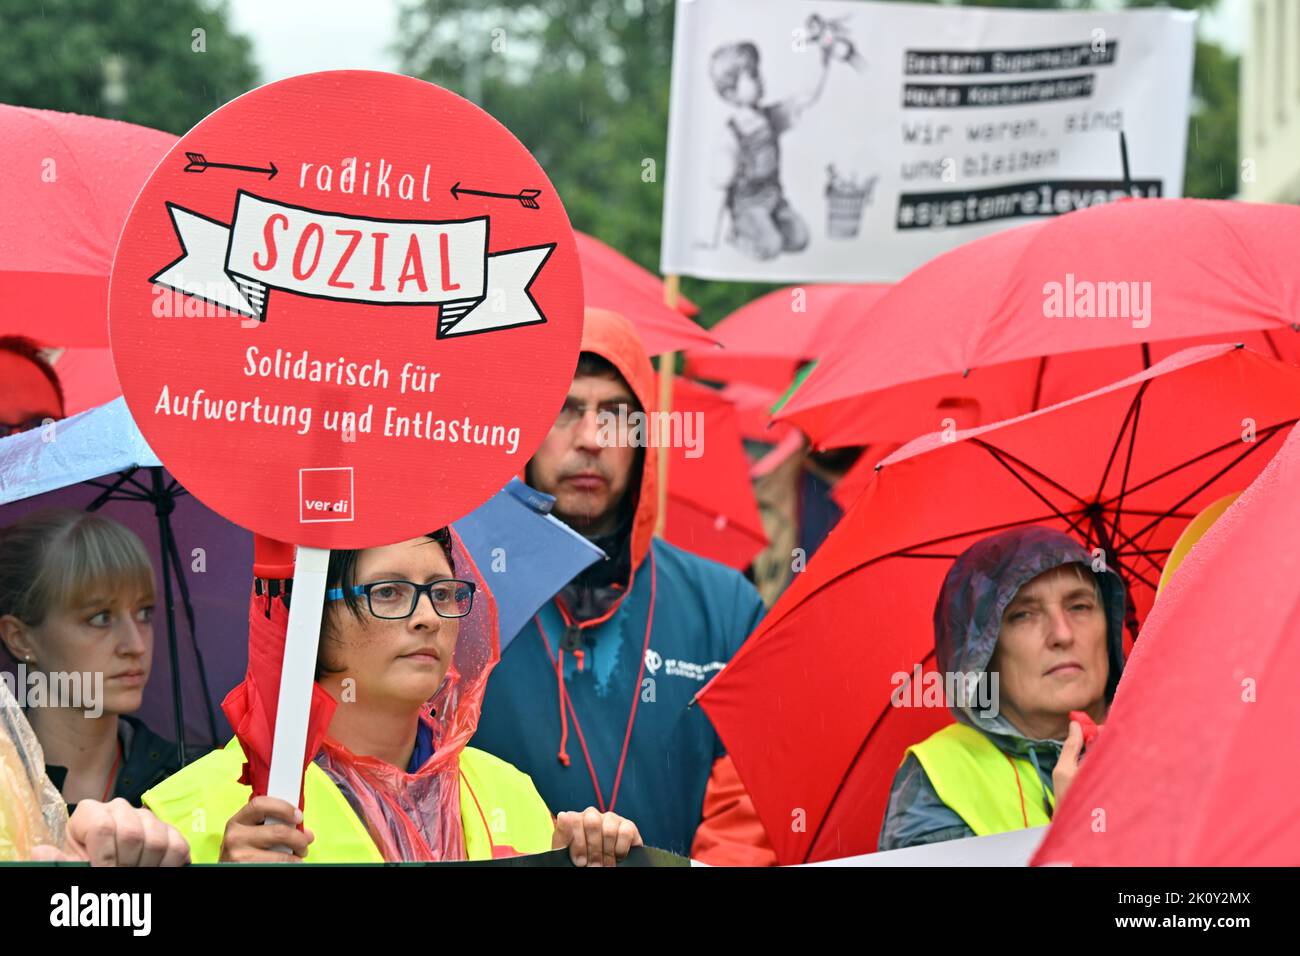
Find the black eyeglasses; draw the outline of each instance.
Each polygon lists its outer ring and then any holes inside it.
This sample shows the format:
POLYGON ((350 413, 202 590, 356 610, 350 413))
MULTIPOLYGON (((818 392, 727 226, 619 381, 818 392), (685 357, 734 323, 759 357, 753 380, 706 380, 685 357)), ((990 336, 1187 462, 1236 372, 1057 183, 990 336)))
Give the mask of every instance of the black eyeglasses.
POLYGON ((568 429, 584 417, 587 411, 594 409, 597 413, 598 424, 602 415, 607 415, 624 420, 633 410, 630 402, 623 400, 614 400, 589 405, 573 399, 566 399, 558 415, 553 427, 560 430, 568 429))
MULTIPOLYGON (((450 619, 462 618, 471 612, 476 587, 475 583, 457 579, 442 579, 425 584, 401 580, 380 581, 351 587, 348 591, 355 596, 365 595, 371 615, 383 619, 406 619, 414 613, 421 595, 427 593, 432 606, 439 617, 450 619)), ((326 598, 331 601, 344 599, 343 588, 333 588, 326 592, 326 598)))

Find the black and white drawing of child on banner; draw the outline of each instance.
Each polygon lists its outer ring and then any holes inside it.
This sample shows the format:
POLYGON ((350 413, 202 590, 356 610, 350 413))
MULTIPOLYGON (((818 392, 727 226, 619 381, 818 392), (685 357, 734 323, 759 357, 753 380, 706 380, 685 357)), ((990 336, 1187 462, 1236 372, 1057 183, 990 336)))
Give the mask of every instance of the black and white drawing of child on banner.
MULTIPOLYGON (((759 261, 805 250, 809 241, 809 223, 791 204, 782 186, 780 137, 795 127, 804 113, 820 100, 835 60, 860 70, 866 65, 849 32, 846 17, 833 19, 809 16, 801 39, 787 53, 791 56, 802 56, 805 42, 820 59, 819 74, 814 87, 778 100, 766 100, 760 51, 754 43, 745 39, 715 47, 709 60, 709 76, 718 95, 731 107, 713 156, 712 182, 722 193, 711 239, 696 244, 704 248, 716 248, 723 240, 743 254, 759 261)), ((828 165, 827 197, 833 208, 828 216, 828 235, 838 239, 857 234, 856 221, 846 229, 843 213, 846 198, 859 212, 873 181, 845 190, 849 182, 828 165)))

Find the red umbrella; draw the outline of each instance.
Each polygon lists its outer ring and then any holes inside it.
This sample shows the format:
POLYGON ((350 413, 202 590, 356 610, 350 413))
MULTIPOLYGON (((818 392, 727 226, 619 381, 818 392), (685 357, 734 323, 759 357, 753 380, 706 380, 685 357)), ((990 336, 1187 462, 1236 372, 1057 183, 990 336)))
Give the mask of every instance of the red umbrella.
POLYGON ((685 298, 679 298, 678 310, 665 305, 663 281, 657 276, 593 237, 574 230, 582 269, 585 301, 588 307, 601 308, 620 313, 635 324, 649 355, 654 355, 691 348, 716 347, 716 342, 703 328, 690 319, 699 309, 685 298))
POLYGON ((69 417, 80 412, 106 403, 122 394, 109 348, 70 348, 62 350, 54 364, 64 391, 65 415, 69 417))
MULTIPOLYGON (((287 580, 259 580, 250 598, 248 668, 244 681, 231 690, 222 704, 222 709, 240 741, 246 756, 245 770, 240 782, 251 785, 254 795, 266 795, 272 754, 281 674, 288 621, 288 609, 280 596, 287 580)), ((303 770, 319 750, 337 705, 332 697, 317 683, 312 686, 310 711, 303 770)), ((292 574, 292 548, 288 548, 288 564, 282 573, 292 574)), ((265 547, 269 539, 257 538, 258 549, 265 547)))
POLYGON ((1300 413, 1300 369, 1235 346, 1207 346, 1180 353, 1142 373, 1087 395, 1016 419, 946 436, 939 432, 916 440, 885 460, 873 480, 726 669, 699 696, 717 727, 784 863, 874 851, 890 783, 905 748, 952 719, 945 709, 891 707, 891 693, 916 665, 933 669, 933 607, 942 580, 955 557, 976 540, 1010 527, 1037 523, 1069 532, 1124 576, 1130 587, 1129 634, 1150 607, 1163 558, 1184 526, 1208 503, 1251 482, 1300 413))
POLYGON ((691 436, 700 440, 694 450, 677 441, 669 449, 669 488, 664 538, 689 551, 739 569, 747 567, 768 542, 749 477, 749 463, 743 447, 736 408, 716 390, 678 378, 674 380, 672 415, 685 426, 688 415, 693 423, 691 436))
POLYGON ((0 104, 0 254, 0 334, 31 334, 52 345, 107 347, 107 281, 121 228, 141 186, 176 139, 173 135, 117 121, 0 104))
POLYGON ((721 390, 721 395, 735 407, 738 413, 741 435, 745 440, 776 444, 781 442, 789 433, 799 434, 788 423, 772 421, 771 409, 781 397, 779 391, 742 381, 734 381, 726 384, 721 390))
POLYGON ((1033 862, 1113 866, 1293 866, 1300 861, 1300 821, 1293 803, 1300 772, 1291 758, 1300 721, 1300 697, 1291 685, 1300 668, 1300 555, 1295 548, 1300 535, 1300 430, 1294 430, 1267 468, 1195 546, 1157 602, 1126 667, 1104 729, 1083 764, 1033 862))
POLYGON ((860 421, 870 409, 869 395, 906 384, 919 390, 913 404, 938 428, 935 403, 945 396, 964 397, 978 408, 981 422, 1042 407, 1142 369, 1174 350, 1211 341, 1243 341, 1253 349, 1294 362, 1300 357, 1300 286, 1290 242, 1300 229, 1300 207, 1203 200, 1140 200, 1106 204, 991 235, 960 246, 917 269, 888 292, 845 340, 834 345, 778 416, 794 422, 822 447, 900 438, 872 433, 860 421))
POLYGON ((887 284, 789 286, 759 297, 722 319, 710 331, 724 349, 695 349, 687 354, 687 372, 697 378, 723 382, 744 382, 784 391, 802 363, 823 357, 829 344, 849 334, 891 287, 887 284))
POLYGON ((875 474, 877 465, 901 447, 897 442, 868 446, 831 491, 832 498, 842 511, 847 511, 870 483, 875 474))

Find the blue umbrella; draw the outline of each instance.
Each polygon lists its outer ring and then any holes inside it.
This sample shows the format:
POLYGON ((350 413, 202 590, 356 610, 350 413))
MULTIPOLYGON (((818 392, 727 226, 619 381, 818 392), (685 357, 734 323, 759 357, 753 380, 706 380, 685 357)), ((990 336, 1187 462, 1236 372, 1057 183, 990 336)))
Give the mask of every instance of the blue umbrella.
POLYGON ((160 467, 161 463, 148 446, 128 412, 124 398, 119 397, 108 403, 63 420, 0 440, 0 504, 23 499, 137 467, 160 467))
POLYGON ((501 653, 535 613, 581 571, 607 556, 602 550, 550 514, 555 498, 537 491, 517 478, 473 512, 453 524, 492 591, 498 605, 501 653))

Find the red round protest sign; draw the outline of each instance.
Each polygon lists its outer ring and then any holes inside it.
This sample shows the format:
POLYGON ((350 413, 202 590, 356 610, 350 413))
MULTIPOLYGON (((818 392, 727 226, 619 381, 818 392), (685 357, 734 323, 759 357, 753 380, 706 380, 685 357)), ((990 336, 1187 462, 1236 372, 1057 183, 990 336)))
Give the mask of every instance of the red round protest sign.
POLYGON ((326 548, 369 547, 417 536, 465 515, 517 474, 553 423, 575 368, 582 327, 582 281, 571 226, 556 193, 539 165, 507 129, 473 104, 430 83, 391 74, 343 70, 291 78, 250 92, 209 115, 167 154, 137 199, 120 239, 110 284, 110 336, 119 379, 133 417, 156 454, 189 491, 230 520, 280 541, 326 548))

